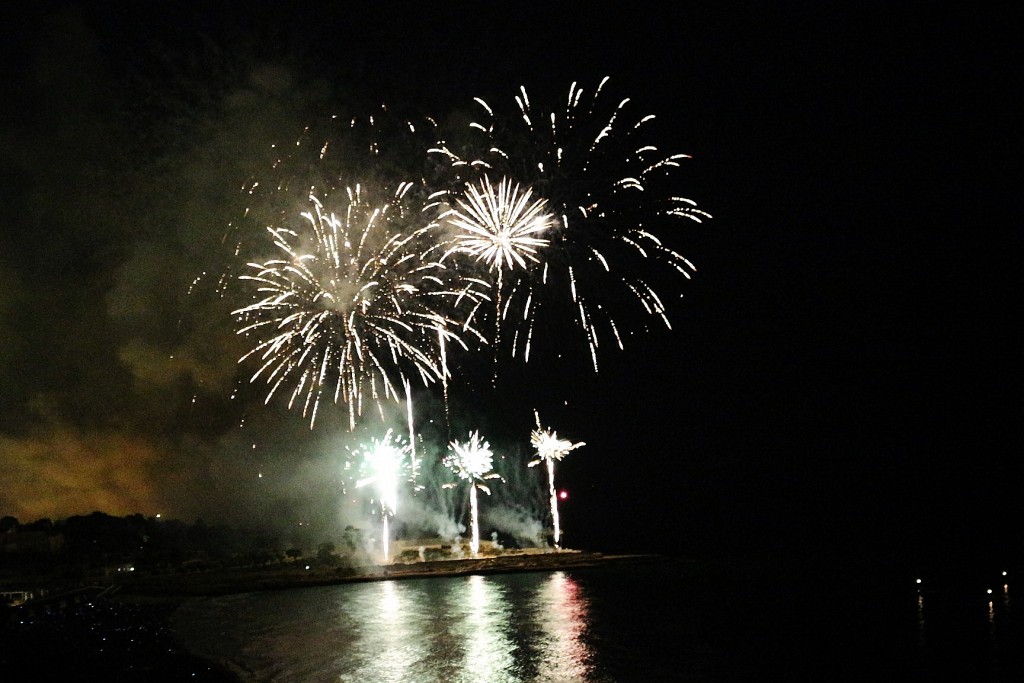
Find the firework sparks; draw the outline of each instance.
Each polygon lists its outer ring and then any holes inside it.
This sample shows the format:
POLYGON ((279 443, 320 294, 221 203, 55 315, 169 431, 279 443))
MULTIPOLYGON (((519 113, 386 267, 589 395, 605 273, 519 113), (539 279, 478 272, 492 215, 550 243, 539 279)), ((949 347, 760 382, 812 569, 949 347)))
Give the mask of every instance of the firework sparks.
POLYGON ((556 225, 555 217, 546 212, 546 201, 542 199, 533 200, 532 191, 524 190, 507 178, 502 179, 496 187, 492 186, 490 178, 485 175, 478 183, 470 184, 465 193, 465 198, 456 198, 456 207, 442 213, 440 219, 456 231, 453 247, 446 253, 445 258, 453 253, 466 254, 478 261, 485 262, 496 277, 494 304, 494 347, 500 346, 501 321, 508 310, 512 297, 505 294, 506 283, 510 285, 511 294, 524 289, 518 281, 529 277, 525 272, 541 262, 536 253, 550 243, 541 235, 556 225), (506 274, 515 272, 517 276, 510 281, 506 274))
POLYGON ((573 442, 559 438, 555 432, 542 427, 538 414, 535 410, 535 416, 537 427, 531 434, 531 442, 538 456, 527 464, 530 468, 543 462, 546 466, 548 477, 550 507, 552 516, 554 545, 557 549, 560 545, 561 533, 557 504, 558 496, 555 487, 554 463, 563 459, 568 453, 577 448, 584 446, 584 442, 573 442))
POLYGON ((488 443, 480 437, 479 432, 472 432, 466 442, 452 441, 449 446, 449 452, 442 463, 461 479, 470 483, 471 539, 470 547, 473 555, 477 555, 479 548, 479 528, 478 507, 476 490, 479 489, 489 495, 491 490, 482 482, 489 480, 502 478, 496 473, 492 472, 493 454, 488 443))
POLYGON ((440 345, 447 340, 466 346, 459 335, 474 331, 467 321, 452 318, 459 302, 479 300, 471 285, 452 285, 452 271, 427 255, 437 244, 428 234, 437 228, 436 222, 409 230, 409 223, 423 218, 404 209, 402 201, 410 186, 404 183, 390 201, 376 205, 367 199, 358 185, 348 190, 343 216, 325 211, 322 200, 310 195, 312 210, 302 214, 307 230, 300 232, 286 227, 268 228, 274 243, 285 257, 248 265, 252 274, 239 277, 256 285, 256 301, 233 312, 240 323, 238 333, 254 340, 254 346, 239 362, 255 356, 262 362, 250 381, 262 378, 270 385, 267 403, 282 385, 293 383, 289 407, 301 398, 303 414, 313 426, 320 402, 325 395, 348 406, 350 430, 363 410, 366 395, 378 403, 383 398, 399 399, 408 376, 418 376, 425 386, 445 376, 440 345))
MULTIPOLYGON (((539 315, 551 323, 573 318, 586 339, 595 371, 598 367, 598 346, 607 338, 622 348, 626 316, 639 312, 653 316, 669 327, 668 307, 646 275, 655 263, 671 274, 689 278, 696 269, 688 259, 667 245, 667 237, 656 234, 660 225, 682 218, 700 222, 710 215, 698 209, 693 201, 677 194, 672 176, 687 154, 664 154, 642 137, 654 116, 643 116, 629 124, 629 98, 609 107, 601 94, 606 78, 589 97, 574 82, 561 111, 535 111, 524 87, 515 98, 517 108, 506 122, 482 99, 475 100, 484 109, 484 117, 470 128, 484 136, 473 159, 462 157, 442 142, 430 151, 445 158, 456 177, 468 180, 467 199, 490 185, 470 182, 475 177, 499 174, 546 201, 545 212, 556 218, 550 228, 543 266, 521 280, 523 307, 522 316, 503 316, 503 323, 516 326, 511 352, 529 359, 532 334, 539 315)), ((482 242, 477 248, 494 258, 509 258, 499 244, 484 252, 482 242)))
POLYGON ((509 179, 505 178, 494 189, 488 176, 484 176, 480 183, 471 185, 466 192, 465 199, 457 199, 458 207, 441 216, 447 217, 450 224, 461 231, 456 237, 457 248, 488 264, 491 269, 499 272, 517 267, 528 268, 527 261, 538 263, 537 250, 549 243, 547 239, 538 236, 555 225, 555 217, 545 212, 546 203, 545 199, 536 199, 531 204, 532 194, 531 190, 523 190, 509 179))
MULTIPOLYGON (((287 180, 262 190, 266 205, 248 219, 268 229, 277 257, 261 262, 250 245, 234 247, 237 263, 253 260, 239 279, 252 286, 249 300, 235 309, 236 330, 251 346, 239 361, 256 363, 250 381, 267 383, 266 403, 279 393, 289 394, 288 407, 300 406, 312 429, 323 402, 345 405, 351 431, 366 407, 375 405, 384 418, 383 400, 407 401, 408 443, 390 432, 361 450, 357 489, 373 484, 382 519, 384 558, 389 561, 389 520, 396 515, 399 483, 416 475, 412 381, 443 384, 447 417, 450 343, 466 349, 469 336, 495 347, 509 343, 512 355, 529 360, 534 330, 539 323, 549 335, 566 319, 582 334, 596 372, 599 346, 611 341, 621 349, 631 317, 640 311, 643 328, 651 317, 669 327, 669 306, 656 288, 696 271, 694 265, 671 246, 674 235, 661 230, 681 218, 699 222, 708 215, 678 193, 672 175, 686 155, 665 155, 642 137, 652 116, 630 119, 629 99, 609 107, 601 96, 604 81, 590 96, 573 84, 562 110, 537 112, 522 88, 511 120, 504 121, 481 99, 485 117, 470 127, 484 136, 473 160, 455 154, 442 142, 425 152, 448 159, 440 185, 401 183, 383 196, 360 185, 333 191, 338 175, 317 164, 327 159, 370 158, 354 168, 392 189, 394 180, 379 177, 398 166, 382 163, 382 148, 376 143, 377 119, 347 136, 322 144, 317 161, 305 165, 301 154, 278 163, 287 180), (494 316, 493 338, 486 338, 476 330, 477 316, 494 316), (299 182, 306 167, 321 175, 311 182, 299 182), (291 210, 298 197, 310 204, 303 214, 291 210)), ((497 478, 489 444, 473 431, 467 441, 452 441, 441 464, 469 484, 473 555, 479 551, 478 490, 491 493, 484 481, 497 478)), ((542 426, 538 413, 530 441, 537 455, 528 465, 546 464, 554 546, 562 543, 554 463, 585 443, 566 441, 542 426)), ((401 160, 404 148, 397 144, 390 152, 401 160)))
POLYGON ((397 514, 399 485, 402 481, 414 476, 412 444, 389 429, 381 439, 373 439, 356 454, 361 475, 355 482, 356 489, 373 485, 380 508, 382 520, 382 545, 384 561, 389 561, 390 557, 389 549, 390 545, 389 519, 397 514))

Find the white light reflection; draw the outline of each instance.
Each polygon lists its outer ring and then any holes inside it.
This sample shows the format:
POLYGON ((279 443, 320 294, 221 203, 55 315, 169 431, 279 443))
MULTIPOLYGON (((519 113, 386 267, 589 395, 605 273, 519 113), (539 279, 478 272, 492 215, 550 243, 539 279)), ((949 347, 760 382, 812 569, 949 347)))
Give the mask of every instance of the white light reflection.
POLYGON ((583 585, 568 573, 558 572, 434 579, 389 580, 261 594, 246 594, 200 601, 178 613, 193 647, 213 658, 233 662, 255 679, 285 683, 304 681, 334 681, 338 683, 606 683, 611 680, 598 672, 597 654, 590 644, 590 607, 583 585))
POLYGON ((588 617, 589 604, 584 593, 575 579, 563 572, 558 571, 552 573, 538 591, 536 606, 538 613, 538 622, 541 627, 537 645, 539 657, 538 666, 540 680, 559 681, 577 681, 590 680, 593 670, 593 653, 583 636, 588 617))
POLYGON ((335 663, 339 674, 336 680, 343 682, 378 681, 382 683, 398 683, 415 679, 419 663, 425 655, 418 634, 416 606, 417 596, 409 594, 408 586, 392 580, 385 580, 366 585, 365 590, 349 608, 361 615, 377 614, 377 620, 365 620, 359 634, 362 645, 359 651, 367 654, 356 660, 335 663))
POLYGON ((515 674, 514 644, 508 631, 511 619, 510 609, 502 588, 494 581, 480 575, 468 576, 465 591, 465 618, 459 622, 460 635, 464 644, 465 661, 462 667, 460 680, 476 682, 486 681, 498 683, 520 681, 515 674))

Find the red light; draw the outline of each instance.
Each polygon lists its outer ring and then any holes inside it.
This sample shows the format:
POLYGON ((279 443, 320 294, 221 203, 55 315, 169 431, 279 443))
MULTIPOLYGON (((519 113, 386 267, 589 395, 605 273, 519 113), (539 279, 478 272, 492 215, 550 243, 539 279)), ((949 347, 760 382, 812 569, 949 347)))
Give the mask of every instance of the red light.
POLYGON ((567 491, 563 490, 559 492, 559 498, 563 500, 567 499, 568 495, 567 491))

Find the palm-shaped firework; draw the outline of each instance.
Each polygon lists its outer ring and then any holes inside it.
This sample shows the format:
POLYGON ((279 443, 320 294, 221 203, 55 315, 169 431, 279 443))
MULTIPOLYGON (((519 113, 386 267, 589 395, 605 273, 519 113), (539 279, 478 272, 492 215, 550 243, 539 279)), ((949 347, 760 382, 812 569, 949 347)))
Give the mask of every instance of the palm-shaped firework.
POLYGON ((545 210, 557 220, 545 236, 551 243, 539 251, 544 263, 515 284, 527 293, 521 296, 522 315, 503 315, 502 321, 517 328, 512 340, 512 353, 528 359, 533 330, 539 318, 553 325, 573 318, 586 339, 595 371, 598 366, 598 346, 609 339, 622 348, 627 317, 639 312, 656 317, 668 326, 668 307, 649 276, 657 265, 670 275, 688 277, 695 268, 690 261, 667 245, 666 235, 658 235, 660 227, 682 217, 699 222, 709 215, 696 208, 694 201, 680 196, 671 174, 688 155, 680 154, 663 155, 644 134, 653 115, 629 120, 629 98, 609 106, 601 96, 606 78, 589 97, 573 83, 563 108, 537 112, 531 104, 524 87, 515 99, 517 106, 508 117, 498 115, 484 100, 477 98, 484 116, 470 127, 481 136, 478 144, 455 151, 445 142, 430 150, 449 161, 451 172, 472 192, 478 177, 503 176, 547 201, 545 210))
POLYGON ((240 324, 238 332, 254 341, 253 348, 241 360, 256 356, 262 362, 251 379, 263 378, 270 386, 267 402, 282 385, 292 384, 290 407, 303 395, 303 413, 313 425, 321 399, 325 396, 347 405, 351 430, 367 399, 400 398, 399 389, 412 375, 428 385, 447 376, 442 352, 447 341, 465 345, 459 334, 475 333, 464 317, 455 319, 461 303, 478 304, 481 299, 471 285, 454 280, 458 276, 429 255, 439 250, 435 223, 422 224, 422 216, 402 203, 410 186, 404 183, 388 201, 374 203, 359 186, 347 190, 340 215, 328 212, 319 198, 310 196, 311 210, 302 214, 304 231, 281 226, 268 229, 276 245, 283 257, 249 265, 251 274, 240 277, 256 285, 255 302, 233 312, 240 324))
POLYGON ((455 473, 459 478, 468 482, 470 486, 471 536, 470 548, 474 557, 479 552, 479 528, 478 507, 476 490, 479 489, 489 495, 490 490, 483 481, 502 478, 496 473, 492 472, 493 454, 488 443, 480 437, 479 432, 471 432, 466 442, 453 441, 449 445, 449 452, 443 460, 443 464, 455 473))
POLYGON ((548 477, 550 505, 553 525, 553 539, 555 547, 559 547, 561 535, 555 484, 554 462, 562 460, 570 451, 585 445, 584 441, 575 443, 559 438, 555 432, 541 426, 539 415, 535 410, 535 416, 537 427, 531 434, 531 442, 537 453, 537 457, 528 463, 528 467, 532 467, 542 462, 546 464, 548 477))

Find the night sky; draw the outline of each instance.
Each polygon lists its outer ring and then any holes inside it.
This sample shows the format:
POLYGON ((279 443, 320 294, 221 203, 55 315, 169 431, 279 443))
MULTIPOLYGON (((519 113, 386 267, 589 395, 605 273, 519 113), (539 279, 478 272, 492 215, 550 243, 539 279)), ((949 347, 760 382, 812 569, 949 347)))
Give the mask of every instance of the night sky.
MULTIPOLYGON (((520 84, 539 102, 563 99, 573 81, 590 90, 607 75, 609 91, 654 115, 664 149, 693 155, 678 173, 679 191, 714 217, 700 224, 681 220, 672 239, 699 270, 671 305, 672 330, 657 327, 604 354, 595 376, 578 344, 526 366, 505 365, 493 387, 486 368, 455 404, 498 443, 517 437, 526 453, 535 407, 561 436, 588 443, 560 464, 559 482, 571 495, 562 510, 567 545, 602 550, 653 550, 677 553, 801 552, 1019 556, 1021 490, 1021 232, 1010 202, 1020 178, 1020 127, 1010 124, 1020 80, 1020 56, 994 30, 1011 18, 977 12, 936 16, 927 2, 871 13, 838 3, 685 3, 671 9, 568 9, 568 3, 440 3, 355 9, 340 1, 285 9, 279 4, 42 2, 4 12, 0 106, 0 512, 27 521, 100 511, 286 524, 312 516, 330 523, 336 458, 346 440, 344 419, 309 422, 251 387, 237 360, 243 349, 226 307, 188 290, 194 279, 226 263, 220 236, 244 205, 239 189, 250 175, 265 170, 271 143, 288 144, 311 121, 386 104, 443 118, 471 111, 473 96, 510 106, 520 84)), ((437 391, 418 396, 427 411, 437 391)))

